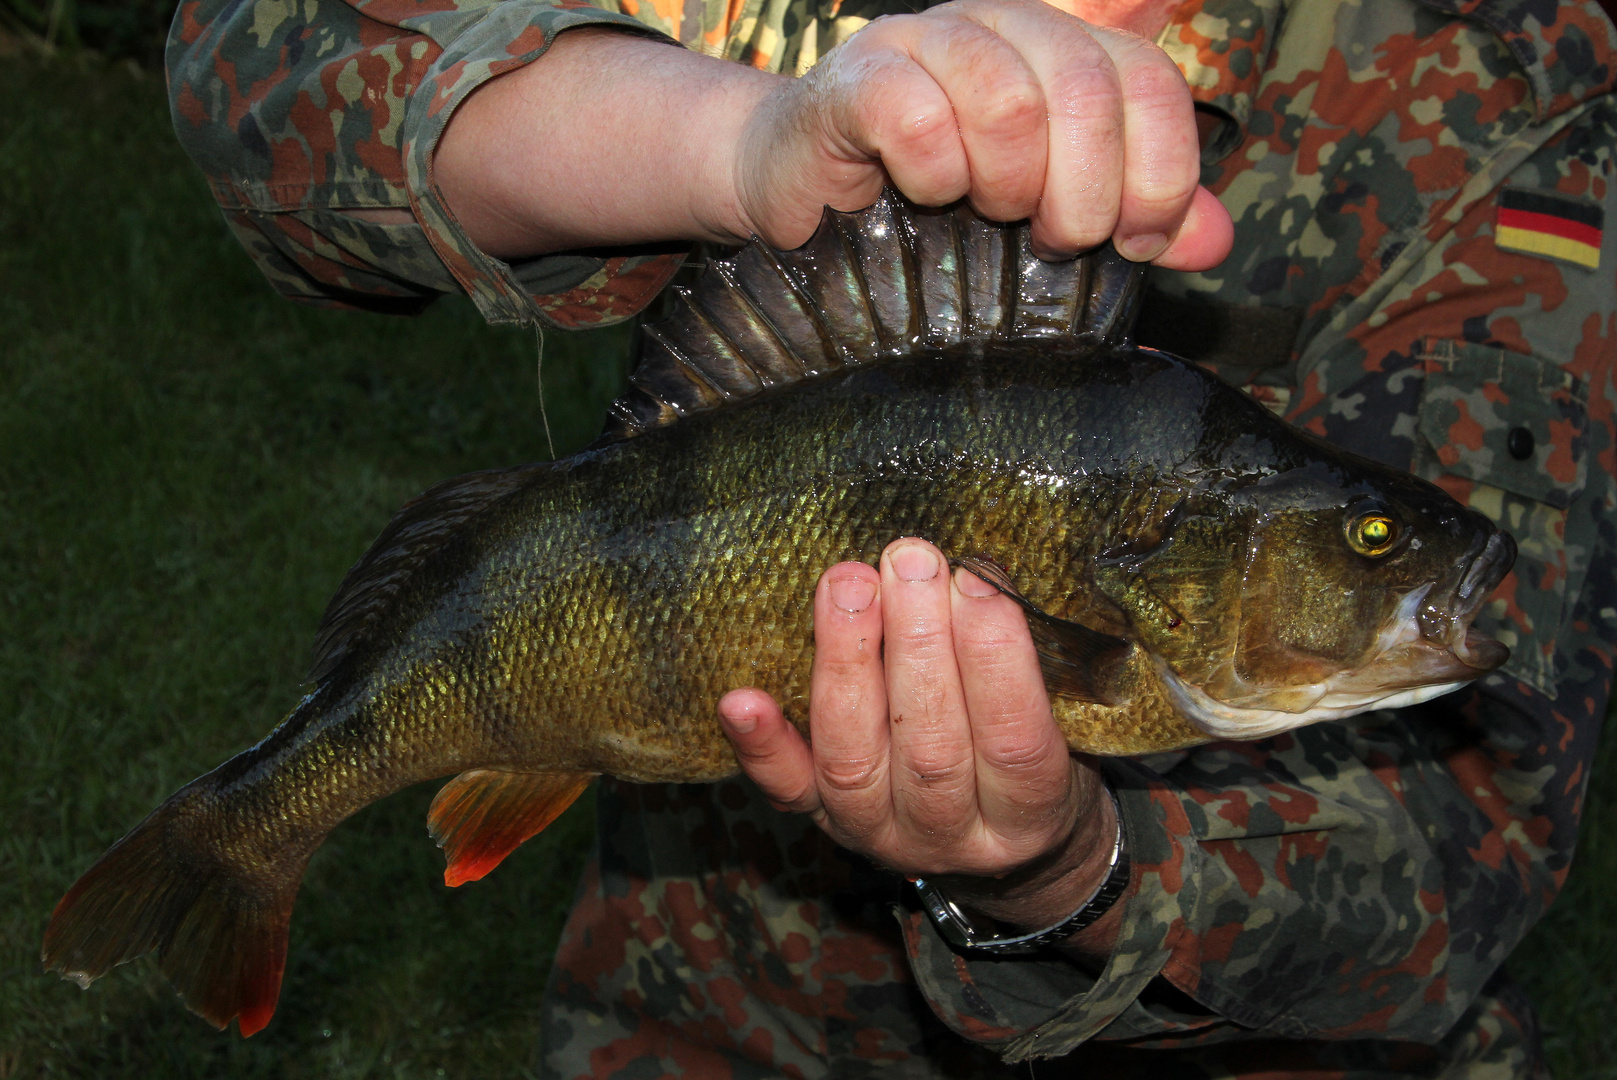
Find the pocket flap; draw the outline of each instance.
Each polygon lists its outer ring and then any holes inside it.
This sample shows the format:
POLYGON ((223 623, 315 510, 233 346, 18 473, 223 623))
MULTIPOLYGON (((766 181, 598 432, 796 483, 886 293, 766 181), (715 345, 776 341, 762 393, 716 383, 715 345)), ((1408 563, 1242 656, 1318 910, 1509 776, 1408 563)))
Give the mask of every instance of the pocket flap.
POLYGON ((1421 434, 1431 446, 1444 472, 1485 483, 1564 510, 1586 483, 1587 383, 1552 362, 1498 348, 1444 340, 1427 340, 1421 354, 1426 383, 1418 415, 1421 434))

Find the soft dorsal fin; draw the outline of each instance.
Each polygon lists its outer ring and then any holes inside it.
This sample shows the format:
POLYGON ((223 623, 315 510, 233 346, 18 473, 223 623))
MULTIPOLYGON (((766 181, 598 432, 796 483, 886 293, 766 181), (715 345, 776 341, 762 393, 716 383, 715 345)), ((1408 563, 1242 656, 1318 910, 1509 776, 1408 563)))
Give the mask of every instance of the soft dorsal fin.
POLYGON ((437 485, 403 506, 345 576, 327 607, 317 631, 310 682, 321 683, 353 652, 369 640, 369 629, 393 610, 399 592, 423 564, 459 533, 460 527, 521 486, 539 466, 528 465, 461 475, 437 485))
POLYGON ((575 801, 594 777, 593 773, 530 773, 480 769, 461 773, 442 788, 431 805, 428 817, 430 835, 446 854, 445 883, 452 887, 482 878, 525 841, 544 829, 575 801))
POLYGON ((963 204, 941 209, 918 208, 889 190, 872 207, 853 214, 827 209, 815 234, 802 248, 781 252, 755 238, 736 255, 713 262, 691 288, 679 289, 671 317, 644 329, 642 357, 627 393, 612 404, 602 442, 625 438, 775 387, 926 348, 1024 338, 1066 338, 1121 343, 1127 340, 1142 290, 1144 267, 1125 261, 1108 244, 1073 260, 1048 264, 1032 255, 1027 224, 985 221, 963 204))
POLYGON ((1120 704, 1115 687, 1115 677, 1118 667, 1131 651, 1133 645, 1125 639, 1047 614, 1019 593, 1003 569, 988 560, 976 558, 959 558, 954 563, 992 585, 1023 608, 1028 616, 1030 632, 1039 657, 1047 691, 1053 695, 1077 701, 1107 705, 1120 704))

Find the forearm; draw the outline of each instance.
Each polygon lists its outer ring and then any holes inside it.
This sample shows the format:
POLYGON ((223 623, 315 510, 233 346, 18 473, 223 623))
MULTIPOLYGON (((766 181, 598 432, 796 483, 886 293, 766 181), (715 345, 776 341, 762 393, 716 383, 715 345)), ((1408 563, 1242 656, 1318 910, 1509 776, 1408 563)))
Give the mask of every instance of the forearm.
POLYGON ((630 316, 650 298, 675 269, 680 256, 655 250, 582 257, 517 270, 480 250, 449 210, 432 174, 443 129, 482 85, 519 69, 547 64, 550 44, 585 28, 609 26, 625 37, 653 40, 645 26, 617 13, 524 0, 429 12, 386 5, 324 4, 311 17, 261 25, 251 6, 206 0, 175 21, 166 63, 176 132, 203 172, 232 229, 279 292, 301 300, 398 312, 417 310, 441 293, 464 291, 493 323, 533 322, 571 328, 606 324, 630 316))
POLYGON ((509 260, 575 248, 680 240, 739 241, 748 232, 736 197, 734 151, 753 108, 785 77, 609 30, 585 28, 561 34, 543 59, 490 81, 457 109, 441 140, 434 167, 436 183, 472 240, 489 253, 509 260))

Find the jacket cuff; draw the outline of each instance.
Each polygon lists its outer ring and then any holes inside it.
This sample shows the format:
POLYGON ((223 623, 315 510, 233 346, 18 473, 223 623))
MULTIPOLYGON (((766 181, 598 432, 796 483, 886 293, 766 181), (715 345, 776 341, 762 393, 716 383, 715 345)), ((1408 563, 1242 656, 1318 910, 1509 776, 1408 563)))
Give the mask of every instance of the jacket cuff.
POLYGON ((433 157, 450 116, 469 94, 489 80, 540 58, 562 31, 584 26, 609 26, 678 45, 676 41, 627 16, 601 10, 573 0, 558 4, 527 0, 510 0, 492 7, 448 41, 409 101, 400 132, 405 174, 412 210, 434 250, 489 323, 529 323, 540 321, 566 329, 606 325, 631 317, 656 296, 682 263, 683 252, 605 256, 569 254, 531 260, 515 267, 482 251, 471 240, 448 207, 433 178, 433 157), (522 280, 546 282, 547 292, 531 292, 522 280))
POLYGON ((1098 977, 1061 956, 984 958, 953 950, 923 912, 900 912, 900 921, 916 982, 939 1019, 964 1037, 992 1046, 1009 1062, 1063 1055, 1103 1030, 1134 1004, 1149 982, 1160 973, 1186 923, 1183 912, 1194 906, 1198 849, 1179 798, 1142 765, 1121 761, 1107 764, 1108 779, 1118 798, 1136 884, 1124 900, 1124 922, 1113 950, 1098 977))

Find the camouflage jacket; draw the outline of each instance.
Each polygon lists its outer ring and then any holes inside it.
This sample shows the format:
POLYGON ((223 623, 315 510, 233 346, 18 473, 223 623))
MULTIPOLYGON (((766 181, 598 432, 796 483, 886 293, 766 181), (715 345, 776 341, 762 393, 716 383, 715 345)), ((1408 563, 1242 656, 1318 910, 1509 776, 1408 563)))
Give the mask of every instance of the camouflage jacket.
MULTIPOLYGON (((1221 268, 1195 276, 1158 273, 1141 332, 1209 364, 1311 432, 1432 479, 1511 530, 1523 553, 1482 620, 1514 649, 1510 664, 1477 687, 1418 707, 1305 728, 1273 739, 1108 764, 1134 854, 1136 882, 1116 950, 1099 972, 1061 960, 985 960, 951 952, 908 901, 901 883, 837 850, 806 822, 773 812, 746 783, 677 787, 602 786, 599 856, 587 875, 551 980, 546 1069, 565 1076, 997 1075, 998 1058, 1061 1057, 1084 1067, 1205 1077, 1326 1070, 1332 1075, 1527 1075, 1536 1062, 1531 1012, 1498 969, 1564 881, 1609 686, 1617 626, 1613 389, 1617 248, 1603 237, 1617 127, 1612 91, 1617 33, 1594 4, 1474 0, 1186 0, 1161 38, 1220 127, 1206 149, 1204 178, 1236 218, 1236 250, 1221 268), (1196 335, 1173 340, 1186 312, 1196 335)), ((557 31, 592 22, 665 35, 739 61, 794 72, 874 16, 910 5, 859 0, 606 1, 597 9, 570 2, 187 0, 177 17, 168 60, 176 126, 243 242, 282 293, 310 301, 409 311, 441 292, 466 290, 489 318, 588 326, 633 314, 673 273, 668 254, 562 255, 509 266, 474 249, 431 186, 431 151, 453 106, 485 78, 537 58, 557 31), (342 208, 410 206, 419 225, 379 226, 344 217, 342 208)))

